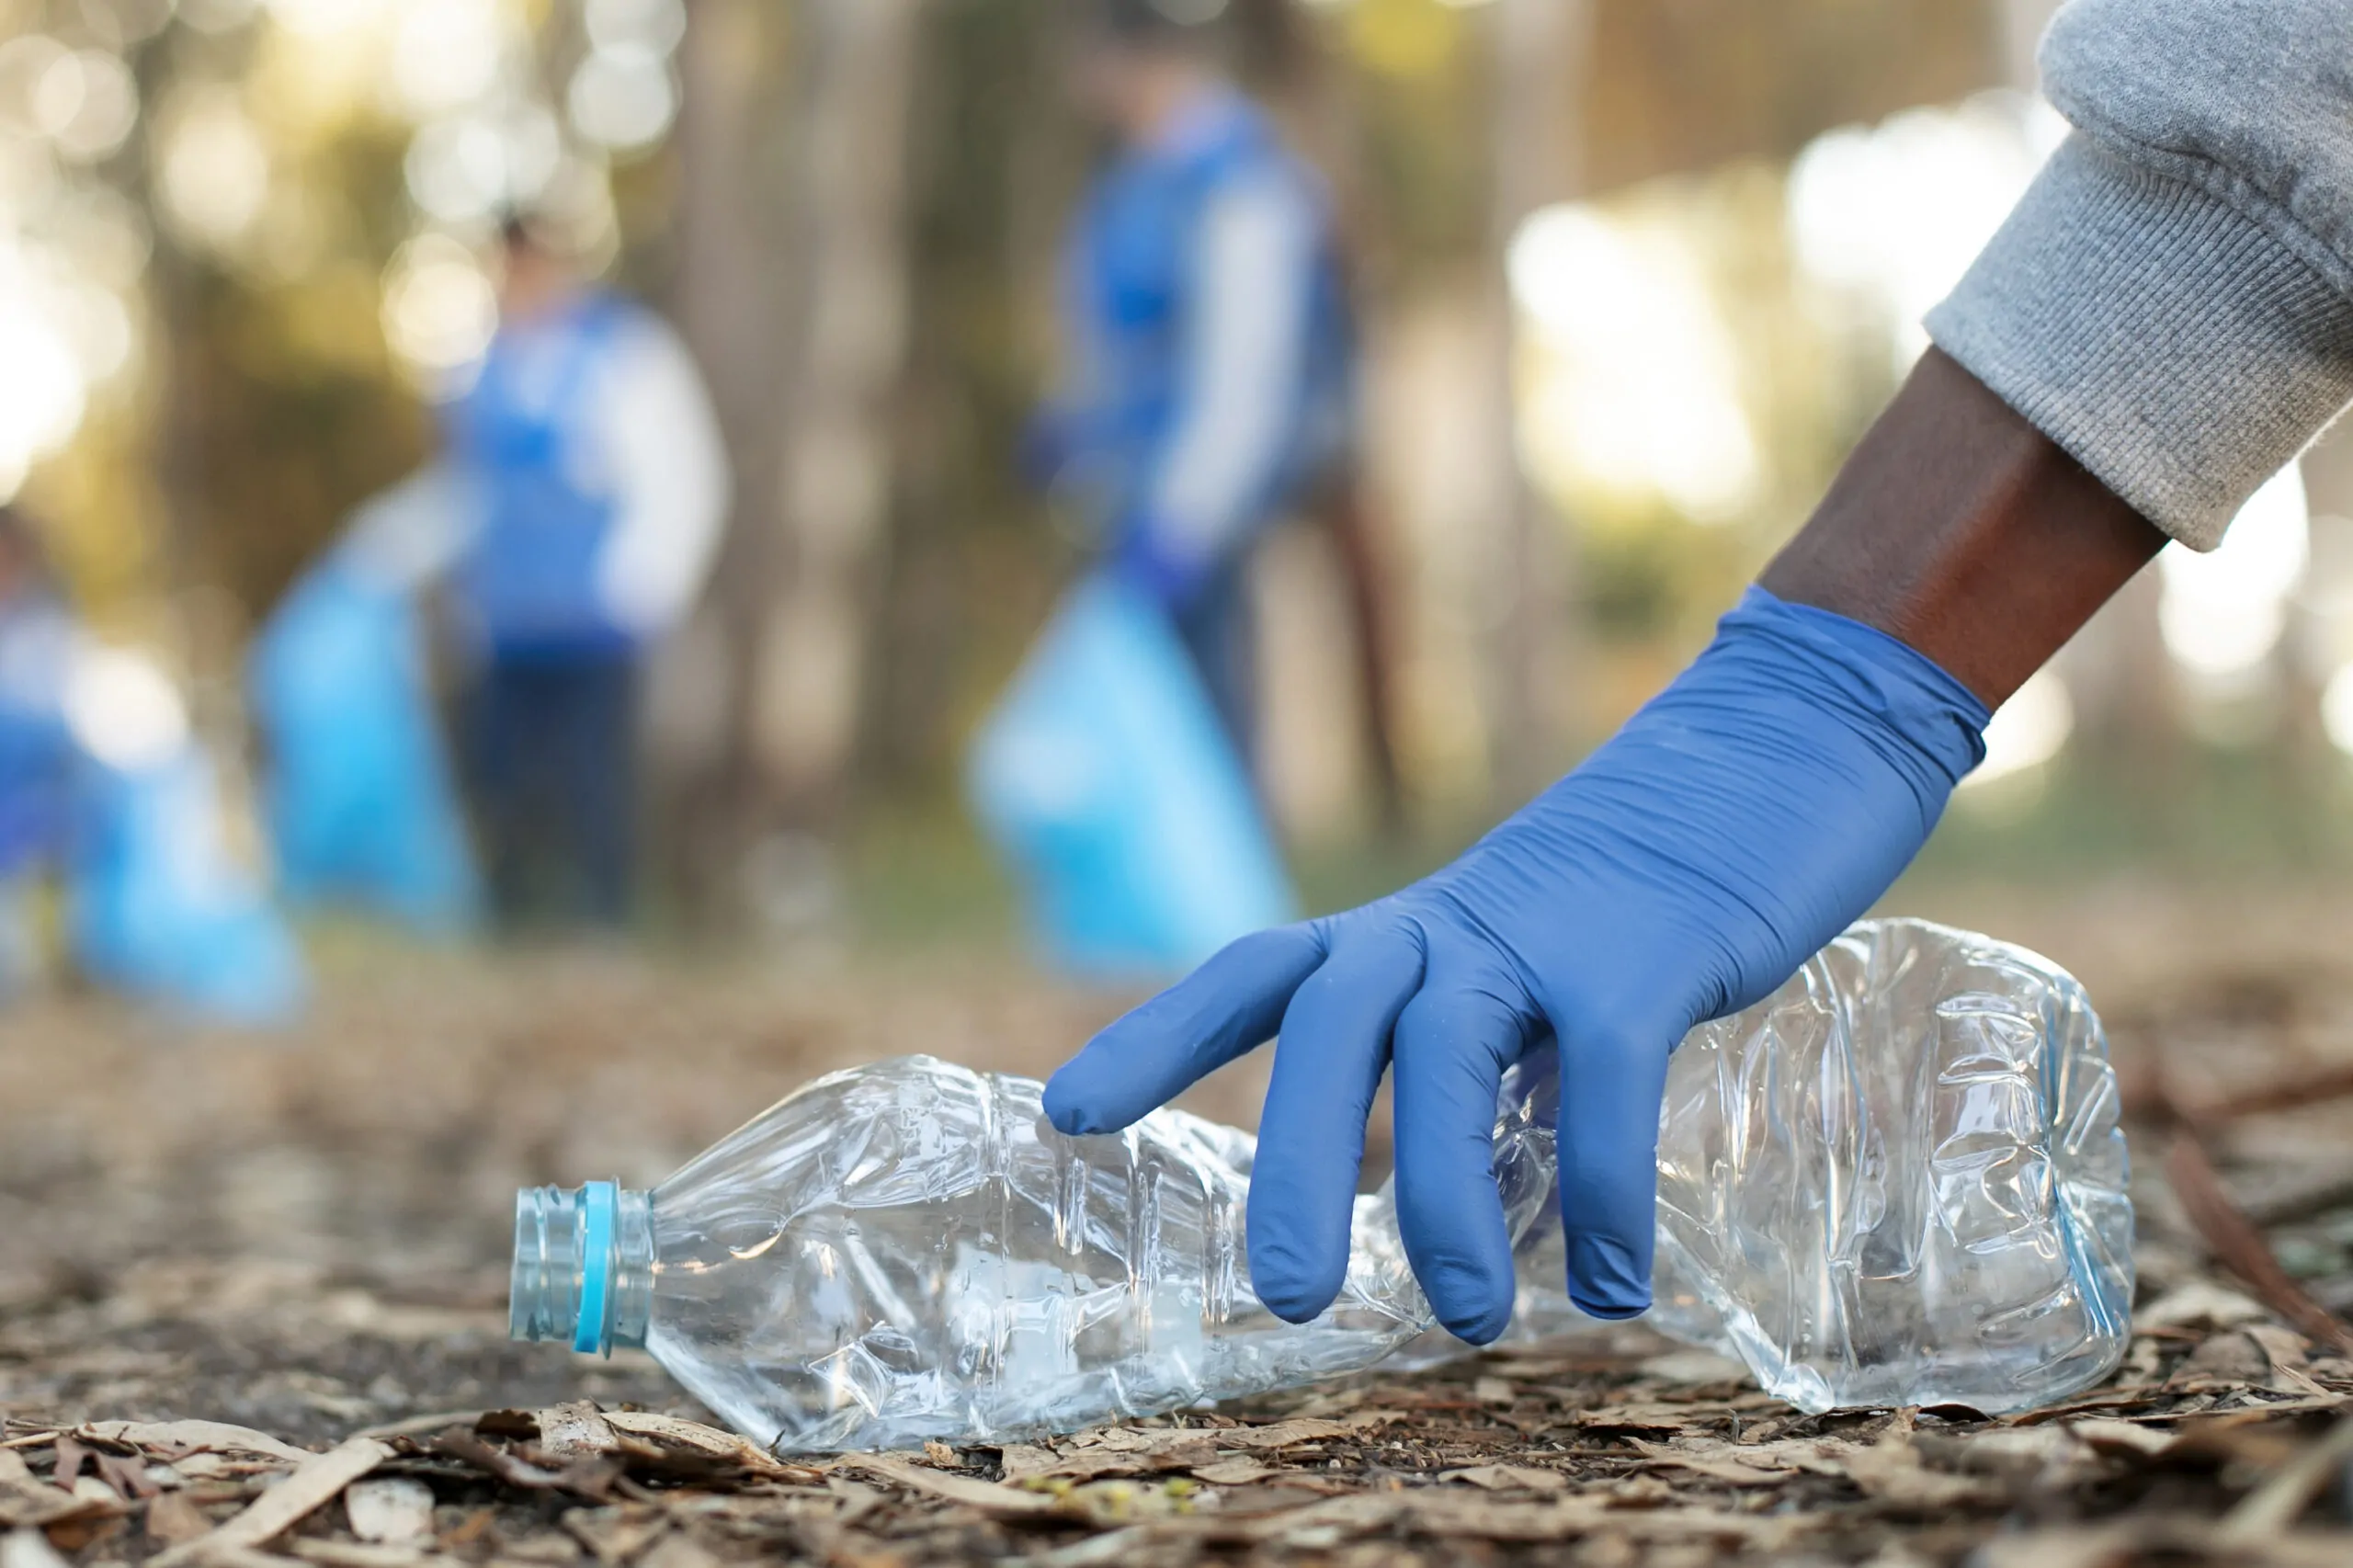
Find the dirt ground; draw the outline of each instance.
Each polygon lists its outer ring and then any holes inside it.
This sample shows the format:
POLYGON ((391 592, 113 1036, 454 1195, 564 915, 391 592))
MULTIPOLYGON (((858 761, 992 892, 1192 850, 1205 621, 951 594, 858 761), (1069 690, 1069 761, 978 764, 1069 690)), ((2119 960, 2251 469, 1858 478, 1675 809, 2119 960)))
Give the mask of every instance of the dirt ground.
MULTIPOLYGON (((576 950, 487 960, 339 947, 311 1022, 282 1039, 186 1038, 107 1003, 62 998, 0 1018, 0 1568, 141 1562, 402 1568, 448 1562, 690 1568, 751 1559, 874 1565, 1020 1559, 1053 1563, 1563 1562, 1666 1565, 1736 1560, 2048 1568, 2144 1561, 2353 1564, 2353 1349, 2336 1315, 2353 1311, 2353 897, 2109 886, 2060 903, 1950 893, 1927 911, 2030 942, 2078 971, 2105 1013, 2130 1089, 2143 1233, 2135 1342, 2117 1378, 2064 1410, 1994 1422, 1955 1408, 1802 1416, 1747 1386, 1735 1367, 1630 1329, 1036 1445, 800 1462, 723 1435, 642 1355, 600 1361, 505 1340, 506 1266, 515 1188, 610 1175, 642 1186, 811 1074, 872 1057, 922 1050, 999 1069, 1046 1069, 1119 1004, 1044 985, 1008 964, 799 957, 709 966, 576 950)), ((1246 1121, 1257 1068, 1205 1087, 1195 1108, 1246 1121)))

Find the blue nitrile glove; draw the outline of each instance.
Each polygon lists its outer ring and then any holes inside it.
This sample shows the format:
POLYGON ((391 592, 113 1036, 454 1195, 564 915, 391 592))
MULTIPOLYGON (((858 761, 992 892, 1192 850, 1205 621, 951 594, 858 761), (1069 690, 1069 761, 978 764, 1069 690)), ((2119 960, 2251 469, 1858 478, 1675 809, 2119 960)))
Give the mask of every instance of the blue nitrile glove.
POLYGON ((1244 938, 1098 1036, 1046 1086, 1047 1115, 1065 1133, 1100 1133, 1122 1127, 1280 1029, 1248 1200, 1249 1266, 1261 1300, 1283 1318, 1302 1322, 1326 1308, 1343 1284, 1366 1118, 1383 1071, 1394 1065, 1397 1214, 1409 1257, 1439 1321, 1462 1338, 1484 1344, 1506 1326, 1513 1299, 1512 1252, 1490 1164, 1499 1076, 1527 1048, 1559 1041, 1561 1196, 1573 1301, 1596 1317, 1630 1317, 1650 1305, 1658 1119, 1669 1052, 1692 1026, 1759 1000, 1866 909, 1913 858, 1933 827, 1954 784, 1982 756, 1983 703, 1916 651, 1855 621, 1752 589, 1699 660, 1581 767, 1443 870, 1376 904, 1244 938))
POLYGON ((1047 404, 1038 408, 1025 423, 1017 439, 1014 456, 1017 471, 1024 483, 1040 493, 1052 487, 1074 459, 1077 444, 1074 417, 1058 405, 1047 404))
POLYGON ((1218 564, 1215 555, 1185 550, 1169 539, 1166 527, 1149 516, 1132 516, 1123 518, 1114 531, 1109 557, 1109 568, 1120 579, 1172 615, 1180 614, 1195 598, 1218 564))

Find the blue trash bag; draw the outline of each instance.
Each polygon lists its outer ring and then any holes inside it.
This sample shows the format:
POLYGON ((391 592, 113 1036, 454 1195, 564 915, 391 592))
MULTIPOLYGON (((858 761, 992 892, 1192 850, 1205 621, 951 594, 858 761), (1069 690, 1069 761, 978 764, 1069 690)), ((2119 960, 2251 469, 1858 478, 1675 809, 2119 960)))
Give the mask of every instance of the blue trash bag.
POLYGON ((119 767, 85 757, 76 783, 77 826, 68 868, 68 922, 77 962, 92 981, 185 1017, 244 1025, 284 1023, 301 1011, 307 987, 300 951, 257 879, 230 857, 222 835, 217 784, 210 760, 191 743, 155 761, 119 767))
POLYGON ((345 904, 381 915, 432 936, 464 933, 477 926, 483 905, 480 882, 429 693, 422 633, 411 597, 334 556, 294 588, 271 617, 249 659, 248 681, 255 714, 267 741, 265 814, 282 893, 298 905, 345 904))
POLYGON ((1174 631, 1157 608, 1110 579, 1097 576, 1071 592, 977 737, 968 760, 968 793, 976 813, 1024 884, 1036 933, 1050 961, 1078 976, 1113 980, 1159 979, 1187 971, 1237 937, 1294 917, 1295 899, 1248 778, 1174 631))

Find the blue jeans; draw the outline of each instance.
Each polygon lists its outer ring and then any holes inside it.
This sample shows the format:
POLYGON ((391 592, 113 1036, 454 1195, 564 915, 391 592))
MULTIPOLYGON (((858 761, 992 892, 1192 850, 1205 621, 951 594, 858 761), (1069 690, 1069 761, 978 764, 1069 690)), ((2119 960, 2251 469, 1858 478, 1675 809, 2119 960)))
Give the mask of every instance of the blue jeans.
POLYGON ((463 723, 468 778, 494 912, 507 927, 537 922, 615 928, 627 925, 633 908, 637 848, 636 717, 639 661, 633 650, 599 650, 574 653, 491 653, 477 676, 463 723))
POLYGON ((1255 761, 1255 733, 1257 709, 1256 626, 1248 592, 1246 552, 1217 569, 1171 620, 1236 752, 1247 769, 1255 761))

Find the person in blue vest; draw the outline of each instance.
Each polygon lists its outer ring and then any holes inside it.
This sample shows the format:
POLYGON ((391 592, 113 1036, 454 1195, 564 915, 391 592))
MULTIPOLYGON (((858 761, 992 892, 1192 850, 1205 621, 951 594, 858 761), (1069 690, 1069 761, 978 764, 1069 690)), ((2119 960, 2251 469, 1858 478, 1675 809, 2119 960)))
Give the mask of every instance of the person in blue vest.
POLYGON ((540 919, 619 928, 633 913, 638 689, 649 650, 688 612, 704 582, 721 535, 731 486, 721 435, 703 382, 680 338, 652 311, 584 281, 571 261, 528 218, 505 225, 500 326, 470 390, 449 408, 446 459, 472 516, 449 569, 450 604, 475 660, 461 740, 494 911, 506 925, 540 919))
POLYGON ((0 505, 0 1000, 21 988, 40 968, 40 955, 31 923, 31 892, 37 880, 59 869, 70 826, 72 746, 64 714, 63 693, 77 635, 74 620, 51 585, 37 536, 22 513, 0 505))
POLYGON ((1115 135, 1118 151, 1082 199, 1066 240, 1062 283, 1065 363, 1059 387, 1029 432, 1029 470, 1076 502, 1097 528, 1112 570, 1167 611, 1230 734, 1246 756, 1254 723, 1253 637, 1245 574, 1251 548, 1272 520, 1337 464, 1352 422, 1353 348, 1328 200, 1317 176, 1284 147, 1273 126, 1219 68, 1211 27, 1182 18, 1200 8, 1154 0, 1091 0, 1074 60, 1074 85, 1082 107, 1115 135))

